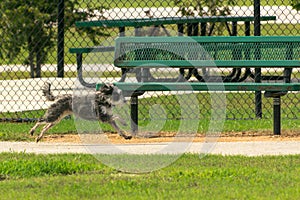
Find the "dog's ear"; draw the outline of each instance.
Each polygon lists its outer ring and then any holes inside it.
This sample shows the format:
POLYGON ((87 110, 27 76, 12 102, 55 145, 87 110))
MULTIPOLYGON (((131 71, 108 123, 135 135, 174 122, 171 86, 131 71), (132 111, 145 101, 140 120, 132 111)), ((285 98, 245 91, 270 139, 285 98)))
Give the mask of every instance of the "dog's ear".
POLYGON ((100 91, 106 95, 111 95, 113 92, 114 88, 112 84, 105 83, 104 85, 103 83, 103 85, 100 90, 100 91))

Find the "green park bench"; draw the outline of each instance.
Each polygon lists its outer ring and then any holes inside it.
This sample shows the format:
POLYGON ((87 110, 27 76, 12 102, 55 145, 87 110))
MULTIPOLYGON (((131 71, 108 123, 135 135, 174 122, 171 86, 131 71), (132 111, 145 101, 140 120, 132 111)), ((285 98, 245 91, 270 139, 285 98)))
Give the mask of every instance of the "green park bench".
MULTIPOLYGON (((172 37, 120 37, 116 39, 114 49, 115 54, 114 61, 114 66, 122 69, 122 77, 120 81, 114 83, 118 88, 131 95, 131 113, 132 123, 131 127, 133 132, 138 131, 138 96, 147 91, 247 91, 264 92, 265 97, 273 98, 274 105, 273 106, 273 133, 279 135, 281 132, 280 97, 292 91, 300 92, 300 83, 292 80, 292 68, 300 68, 300 36, 238 36, 234 37, 226 36, 194 36, 190 37, 176 36, 172 37), (179 68, 178 77, 172 78, 158 78, 153 76, 150 69, 170 68, 179 68), (213 69, 228 69, 232 70, 230 74, 217 76, 207 73, 213 69), (282 69, 282 74, 265 76, 261 71, 262 69, 275 69, 279 68, 282 69), (126 77, 131 74, 135 74, 136 82, 127 82, 126 77), (254 68, 255 73, 251 72, 254 68)), ((98 47, 93 48, 76 48, 70 49, 70 52, 77 54, 78 68, 82 68, 82 53, 98 52, 110 47, 98 47)), ((98 90, 102 83, 96 84, 98 90)))

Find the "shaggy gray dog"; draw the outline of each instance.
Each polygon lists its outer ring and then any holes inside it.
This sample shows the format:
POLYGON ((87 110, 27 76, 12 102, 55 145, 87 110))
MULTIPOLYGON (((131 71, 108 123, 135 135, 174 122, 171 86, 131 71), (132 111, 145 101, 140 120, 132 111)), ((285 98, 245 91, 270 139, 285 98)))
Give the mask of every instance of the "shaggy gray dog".
POLYGON ((116 116, 112 115, 112 106, 116 105, 120 103, 124 102, 124 98, 122 94, 122 91, 112 84, 103 84, 99 91, 96 91, 92 94, 73 96, 69 94, 54 96, 50 89, 51 84, 46 82, 42 89, 44 95, 48 101, 55 101, 48 109, 44 116, 45 117, 40 118, 33 128, 28 132, 32 135, 38 126, 43 124, 45 125, 42 130, 38 137, 36 139, 36 143, 42 139, 44 133, 56 124, 60 122, 65 116, 73 114, 83 119, 90 120, 99 120, 108 123, 117 131, 119 135, 126 139, 130 139, 133 137, 130 135, 126 135, 119 127, 115 121, 118 120, 125 125, 125 122, 116 116))

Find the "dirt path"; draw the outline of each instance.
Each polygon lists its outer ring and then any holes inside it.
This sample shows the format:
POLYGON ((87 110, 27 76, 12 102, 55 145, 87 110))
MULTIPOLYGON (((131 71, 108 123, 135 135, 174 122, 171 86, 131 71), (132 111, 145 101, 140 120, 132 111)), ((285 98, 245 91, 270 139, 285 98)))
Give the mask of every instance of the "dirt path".
MULTIPOLYGON (((271 141, 275 142, 284 141, 300 141, 300 131, 285 131, 279 136, 273 136, 272 132, 266 131, 248 132, 233 132, 223 133, 217 137, 217 142, 244 142, 267 141, 271 141)), ((146 143, 150 143, 169 142, 173 141, 176 133, 168 132, 161 132, 155 136, 150 134, 132 138, 131 140, 125 140, 121 137, 116 134, 106 134, 107 139, 112 143, 117 144, 125 144, 146 143)), ((88 135, 68 134, 63 135, 59 134, 52 135, 48 135, 43 138, 43 142, 65 142, 78 143, 82 143, 84 139, 88 135)), ((206 137, 200 134, 198 134, 193 138, 193 142, 201 142, 205 141, 206 137)), ((190 137, 182 136, 180 137, 185 138, 190 141, 191 139, 190 137)))

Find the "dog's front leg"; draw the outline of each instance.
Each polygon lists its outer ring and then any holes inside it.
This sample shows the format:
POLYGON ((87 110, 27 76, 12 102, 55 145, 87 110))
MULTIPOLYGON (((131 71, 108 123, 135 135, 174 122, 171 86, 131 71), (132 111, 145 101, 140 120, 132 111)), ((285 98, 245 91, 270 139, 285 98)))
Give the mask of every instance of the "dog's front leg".
POLYGON ((127 135, 121 130, 117 124, 114 119, 111 119, 109 122, 113 128, 117 131, 119 135, 126 139, 130 139, 133 137, 131 135, 127 135))
POLYGON ((37 122, 31 129, 29 132, 31 136, 32 136, 38 126, 39 126, 43 123, 37 122))
POLYGON ((51 128, 54 124, 55 123, 49 123, 45 125, 42 130, 40 134, 36 139, 36 142, 39 142, 42 138, 44 133, 51 128))

